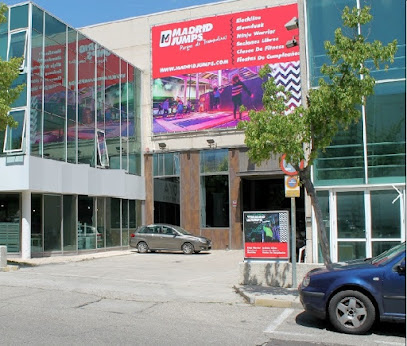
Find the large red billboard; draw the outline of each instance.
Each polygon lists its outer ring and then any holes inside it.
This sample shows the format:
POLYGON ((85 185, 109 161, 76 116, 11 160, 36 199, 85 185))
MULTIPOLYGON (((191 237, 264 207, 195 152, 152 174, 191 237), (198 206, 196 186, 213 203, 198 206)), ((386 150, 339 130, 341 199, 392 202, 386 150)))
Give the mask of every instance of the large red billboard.
POLYGON ((294 82, 295 99, 290 106, 298 105, 300 101, 299 76, 299 49, 297 45, 286 45, 287 42, 298 38, 298 29, 288 30, 284 25, 298 15, 297 4, 282 6, 209 17, 187 21, 156 26, 152 27, 153 125, 153 133, 189 131, 235 127, 239 119, 247 119, 247 112, 240 113, 239 109, 242 104, 248 109, 258 109, 262 107, 262 81, 257 73, 263 65, 270 64, 273 69, 273 75, 283 85, 294 82))

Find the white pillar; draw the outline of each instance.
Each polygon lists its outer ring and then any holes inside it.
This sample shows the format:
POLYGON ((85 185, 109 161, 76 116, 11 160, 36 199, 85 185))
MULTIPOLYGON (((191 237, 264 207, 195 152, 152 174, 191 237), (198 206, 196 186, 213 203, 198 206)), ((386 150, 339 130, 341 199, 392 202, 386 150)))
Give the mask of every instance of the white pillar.
POLYGON ((31 191, 23 191, 22 194, 22 213, 21 211, 22 219, 21 245, 22 259, 31 259, 31 191))

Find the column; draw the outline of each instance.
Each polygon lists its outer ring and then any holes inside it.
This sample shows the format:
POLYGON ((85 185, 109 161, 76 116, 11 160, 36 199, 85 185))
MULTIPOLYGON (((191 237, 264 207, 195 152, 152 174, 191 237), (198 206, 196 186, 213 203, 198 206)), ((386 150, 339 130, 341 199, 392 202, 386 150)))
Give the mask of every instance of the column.
POLYGON ((22 209, 21 213, 22 217, 22 223, 21 244, 21 249, 22 259, 31 259, 31 191, 22 191, 22 209))

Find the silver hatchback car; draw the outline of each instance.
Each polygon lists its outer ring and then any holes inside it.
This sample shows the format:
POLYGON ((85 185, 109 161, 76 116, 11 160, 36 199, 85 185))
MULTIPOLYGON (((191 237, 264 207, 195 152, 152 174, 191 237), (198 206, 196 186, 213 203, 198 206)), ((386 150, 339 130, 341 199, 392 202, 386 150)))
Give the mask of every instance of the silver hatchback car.
POLYGON ((141 253, 145 253, 149 251, 163 250, 176 251, 181 251, 186 254, 197 253, 211 250, 212 243, 210 239, 203 237, 193 235, 179 226, 164 224, 154 224, 150 225, 140 226, 130 237, 130 246, 136 248, 141 253))

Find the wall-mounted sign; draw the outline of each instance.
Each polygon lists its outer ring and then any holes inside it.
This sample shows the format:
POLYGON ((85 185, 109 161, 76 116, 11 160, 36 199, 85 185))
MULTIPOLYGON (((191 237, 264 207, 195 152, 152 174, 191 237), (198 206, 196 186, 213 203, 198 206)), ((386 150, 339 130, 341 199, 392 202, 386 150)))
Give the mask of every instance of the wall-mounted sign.
POLYGON ((243 225, 245 244, 245 258, 280 259, 289 259, 289 215, 288 211, 260 211, 258 212, 254 211, 252 212, 243 212, 243 225))
POLYGON ((179 132, 234 128, 240 119, 249 120, 248 111, 240 112, 240 105, 244 105, 247 110, 262 108, 263 82, 258 73, 262 66, 269 63, 272 68, 272 75, 278 84, 291 89, 292 97, 287 102, 287 108, 294 108, 301 104, 300 68, 299 59, 299 46, 287 48, 285 43, 298 34, 298 29, 289 31, 284 25, 294 17, 298 17, 297 3, 281 6, 207 17, 192 20, 153 26, 151 31, 152 43, 152 57, 153 133, 179 132))

